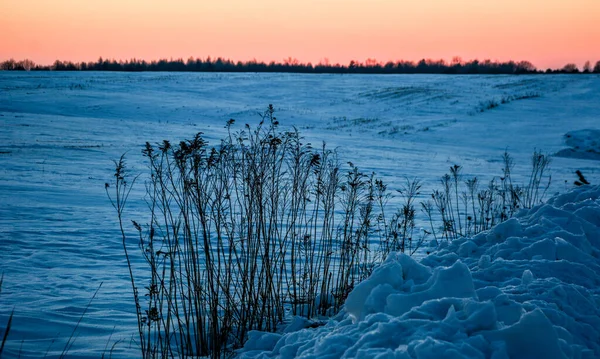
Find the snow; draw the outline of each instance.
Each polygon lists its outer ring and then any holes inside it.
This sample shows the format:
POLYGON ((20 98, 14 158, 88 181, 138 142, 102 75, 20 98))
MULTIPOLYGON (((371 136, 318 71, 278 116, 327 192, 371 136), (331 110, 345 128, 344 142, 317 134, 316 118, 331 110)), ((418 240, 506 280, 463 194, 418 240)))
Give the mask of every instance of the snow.
MULTIPOLYGON (((77 338, 68 356, 96 358, 113 348, 114 357, 136 358, 140 354, 132 338, 136 329, 135 312, 115 214, 104 193, 104 183, 112 181, 113 161, 124 153, 133 175, 145 170, 140 154, 145 141, 180 140, 202 130, 213 145, 225 134, 224 123, 232 117, 238 127, 259 122, 258 114, 272 102, 281 126, 296 126, 308 142, 337 148, 342 161, 351 161, 365 172, 375 171, 394 193, 409 177, 423 180, 422 199, 454 163, 463 166, 465 176, 478 176, 483 182, 501 174, 501 156, 506 148, 516 160, 512 178, 518 182, 529 176, 530 155, 536 149, 552 154, 550 195, 562 193, 541 206, 480 235, 441 246, 435 254, 418 260, 393 254, 372 279, 357 285, 343 314, 316 322, 295 318, 284 334, 255 334, 242 356, 305 355, 404 357, 440 353, 489 357, 507 355, 515 348, 488 336, 508 337, 513 334, 498 327, 503 322, 507 329, 524 321, 545 325, 536 308, 552 323, 562 352, 568 357, 599 356, 597 347, 586 346, 597 338, 599 255, 597 198, 587 190, 569 191, 579 169, 592 184, 600 184, 600 161, 594 160, 600 123, 600 76, 579 76, 301 75, 297 74, 33 73, 0 72, 0 271, 4 273, 0 304, 0 326, 5 325, 12 309, 16 309, 5 354, 30 358, 58 356, 97 287, 103 284, 77 329, 77 338), (501 99, 533 93, 536 97, 502 103, 501 99), (480 112, 481 104, 493 100, 501 105, 480 112), (466 327, 476 330, 498 334, 466 335, 466 327), (561 156, 575 147, 586 156, 561 156), (487 313, 494 312, 497 318, 488 323, 487 313), (367 335, 381 341, 380 345, 369 342, 367 335)), ((145 208, 142 183, 131 194, 128 219, 136 219, 145 208)), ((389 204, 398 203, 398 195, 389 204)))
POLYGON ((600 227, 600 186, 585 186, 552 199, 548 203, 520 213, 517 217, 497 226, 489 232, 455 241, 419 261, 400 253, 391 254, 383 264, 349 294, 339 320, 332 320, 321 328, 302 329, 280 335, 255 333, 239 354, 238 358, 459 358, 592 358, 600 356, 600 227), (471 243, 469 251, 462 250, 467 243, 471 243))
POLYGON ((565 143, 571 148, 559 150, 556 155, 558 156, 570 158, 579 158, 600 160, 600 130, 596 129, 581 129, 583 130, 570 131, 565 134, 565 143))

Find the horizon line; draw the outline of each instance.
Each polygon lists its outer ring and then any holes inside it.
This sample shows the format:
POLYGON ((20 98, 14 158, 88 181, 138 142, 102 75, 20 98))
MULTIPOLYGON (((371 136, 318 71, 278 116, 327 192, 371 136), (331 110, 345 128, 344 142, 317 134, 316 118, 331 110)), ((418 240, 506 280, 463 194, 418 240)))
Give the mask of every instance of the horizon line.
MULTIPOLYGON (((12 57, 0 62, 0 70, 7 70, 4 64, 26 66, 25 70, 37 70, 46 69, 50 70, 54 67, 75 65, 79 71, 82 66, 97 65, 104 63, 112 65, 125 65, 134 64, 153 65, 166 62, 170 64, 182 64, 189 67, 191 63, 222 64, 235 67, 248 66, 253 66, 311 68, 323 68, 351 70, 357 68, 374 69, 399 65, 411 67, 424 66, 430 67, 435 66, 449 68, 454 68, 467 65, 486 66, 513 65, 527 72, 544 72, 543 68, 539 70, 534 64, 527 60, 511 60, 503 61, 487 59, 480 60, 476 58, 465 60, 459 56, 455 56, 449 61, 443 58, 436 59, 432 58, 422 58, 418 60, 409 60, 401 59, 381 61, 369 57, 362 62, 357 60, 350 60, 347 65, 339 62, 331 63, 326 56, 314 65, 311 61, 303 62, 294 57, 289 56, 281 61, 265 61, 254 58, 243 61, 219 56, 215 58, 209 55, 204 58, 191 56, 186 59, 182 57, 162 57, 149 60, 142 58, 133 57, 126 59, 119 59, 100 56, 94 61, 77 61, 56 59, 50 64, 42 64, 28 58, 21 60, 16 60, 12 57)), ((562 67, 554 68, 548 67, 545 71, 554 71, 579 72, 579 68, 574 62, 569 62, 562 67)), ((595 63, 593 71, 589 60, 583 65, 582 72, 597 72, 600 67, 600 60, 595 63)))

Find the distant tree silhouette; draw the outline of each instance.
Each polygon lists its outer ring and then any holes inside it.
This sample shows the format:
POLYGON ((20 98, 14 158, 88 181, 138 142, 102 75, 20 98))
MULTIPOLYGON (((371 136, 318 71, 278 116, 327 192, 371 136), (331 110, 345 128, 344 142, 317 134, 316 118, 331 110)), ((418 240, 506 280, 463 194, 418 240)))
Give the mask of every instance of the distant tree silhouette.
POLYGON ((14 59, 11 58, 11 59, 5 61, 1 64, 0 65, 0 69, 7 71, 9 71, 18 70, 14 67, 16 67, 16 63, 14 59))
POLYGON ((535 66, 530 62, 528 61, 520 61, 517 66, 519 70, 519 71, 523 71, 525 73, 531 72, 535 72, 536 70, 535 66))
POLYGON ((5 70, 22 71, 29 71, 33 69, 35 69, 36 65, 35 64, 32 60, 27 59, 23 60, 17 62, 12 59, 3 64, 0 68, 1 68, 5 70))
POLYGON ((578 73, 579 71, 579 70, 576 64, 572 63, 569 63, 565 65, 562 70, 566 73, 578 73))
POLYGON ((372 58, 368 58, 365 62, 365 66, 368 67, 380 67, 380 65, 378 61, 376 59, 372 58))
POLYGON ((586 61, 583 67, 583 71, 584 73, 588 73, 592 72, 592 70, 591 66, 590 61, 586 61))
MULTIPOLYGON (((208 57, 204 59, 189 57, 185 62, 182 58, 172 59, 163 59, 148 61, 134 58, 126 61, 99 57, 97 61, 76 63, 58 60, 48 66, 37 65, 29 60, 17 61, 10 59, 0 63, 0 70, 16 71, 20 70, 71 71, 114 71, 137 72, 143 71, 212 72, 282 72, 305 73, 332 73, 336 74, 353 73, 376 74, 413 74, 417 73, 432 74, 529 74, 540 73, 530 61, 518 61, 499 62, 486 59, 482 61, 476 60, 465 61, 456 55, 448 64, 444 60, 422 59, 417 62, 403 60, 382 62, 369 57, 364 63, 354 60, 350 61, 348 65, 332 64, 326 59, 313 66, 311 63, 303 63, 293 57, 289 57, 278 63, 273 61, 268 63, 258 61, 254 59, 245 62, 226 59, 219 57, 215 59, 208 57)), ((547 69, 545 73, 575 73, 580 72, 575 64, 568 64, 559 70, 547 69)), ((584 67, 584 71, 600 73, 600 60, 592 70, 588 61, 584 67)))
POLYGON ((454 56, 452 59, 452 66, 459 65, 461 65, 463 62, 462 58, 459 56, 454 56))
POLYGON ((596 73, 600 73, 600 61, 597 61, 593 69, 593 72, 596 73))

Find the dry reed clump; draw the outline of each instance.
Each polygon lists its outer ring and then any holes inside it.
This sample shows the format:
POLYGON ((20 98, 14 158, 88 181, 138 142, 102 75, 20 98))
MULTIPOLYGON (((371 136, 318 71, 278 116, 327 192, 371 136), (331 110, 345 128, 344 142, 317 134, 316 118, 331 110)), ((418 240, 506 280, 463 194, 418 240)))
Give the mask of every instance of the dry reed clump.
POLYGON ((126 181, 124 157, 115 162, 115 183, 110 196, 108 183, 105 188, 117 213, 137 311, 139 342, 143 358, 170 357, 223 356, 242 346, 251 330, 272 331, 290 314, 312 318, 336 313, 341 309, 348 293, 394 250, 414 254, 428 235, 447 240, 487 229, 497 221, 503 221, 521 206, 531 205, 540 199, 537 188, 547 164, 546 157, 539 154, 530 183, 524 188, 513 186, 510 179, 511 159, 505 154, 506 169, 500 185, 492 181, 487 189, 479 190, 477 179, 466 181, 466 190, 459 192, 460 167, 456 165, 442 181, 443 189, 432 194, 432 200, 420 204, 431 226, 431 232, 415 233, 416 200, 422 186, 418 180, 408 181, 401 191, 404 205, 388 219, 386 209, 390 195, 382 181, 363 173, 350 162, 348 170, 342 169, 335 152, 323 146, 314 148, 303 140, 298 131, 281 131, 270 104, 257 128, 233 132, 233 119, 227 123, 228 135, 216 147, 209 147, 201 133, 176 145, 166 141, 156 147, 147 142, 143 153, 150 167, 146 185, 149 220, 147 224, 133 223, 145 270, 131 269, 140 259, 129 254, 127 232, 124 228, 124 209, 133 184, 126 181), (444 226, 436 231, 439 216, 444 226))
MULTIPOLYGON (((123 227, 123 212, 131 187, 124 177, 125 165, 123 158, 116 162, 114 194, 111 200, 118 214, 138 315, 140 343, 144 357, 186 356, 209 355, 217 357, 244 344, 250 330, 274 331, 288 313, 310 317, 330 314, 339 310, 353 285, 368 276, 382 254, 372 250, 378 206, 375 193, 377 180, 362 173, 352 163, 347 173, 342 170, 335 153, 324 146, 318 149, 305 144, 297 131, 280 131, 271 105, 258 127, 234 133, 231 129, 232 121, 228 122, 229 136, 211 149, 200 134, 175 146, 166 141, 156 148, 147 142, 144 153, 149 163, 150 177, 146 185, 151 220, 144 226, 134 222, 140 249, 148 268, 142 279, 134 273, 123 227)), ((379 196, 385 190, 379 186, 379 196)))
POLYGON ((443 176, 441 180, 441 190, 434 190, 429 200, 421 202, 422 211, 426 216, 430 225, 431 232, 436 240, 444 240, 448 241, 467 236, 472 236, 480 232, 488 230, 497 224, 505 221, 513 216, 522 208, 531 208, 536 205, 542 203, 551 181, 551 176, 547 175, 548 168, 551 161, 548 156, 539 151, 535 150, 532 156, 531 169, 527 184, 523 185, 516 184, 513 180, 512 173, 514 166, 514 159, 505 151, 502 157, 502 175, 491 179, 487 184, 482 185, 477 177, 463 179, 461 166, 455 165, 451 167, 449 173, 443 176), (442 224, 437 231, 435 225, 438 221, 442 224))
MULTIPOLYGON (((13 308, 6 324, 3 335, 2 336, 2 340, 0 344, 0 356, 1 356, 8 338, 11 329, 13 316, 14 316, 14 308, 13 308)), ((1 295, 2 286, 4 278, 4 273, 2 273, 0 277, 0 293, 1 295)))

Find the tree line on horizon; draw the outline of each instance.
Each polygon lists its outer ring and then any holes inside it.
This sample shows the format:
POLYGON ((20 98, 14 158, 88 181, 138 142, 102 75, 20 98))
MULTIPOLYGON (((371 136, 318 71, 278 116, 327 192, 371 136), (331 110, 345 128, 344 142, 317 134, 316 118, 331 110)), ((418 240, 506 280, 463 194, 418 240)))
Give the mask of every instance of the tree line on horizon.
POLYGON ((125 60, 105 59, 101 57, 96 62, 76 62, 56 60, 52 65, 39 65, 28 59, 17 61, 10 59, 0 63, 0 70, 11 71, 100 71, 133 72, 155 71, 162 72, 279 72, 302 73, 326 73, 399 74, 525 74, 548 73, 600 73, 600 60, 592 67, 588 60, 580 71, 575 63, 570 63, 559 69, 538 70, 530 61, 512 61, 502 62, 487 60, 482 61, 476 60, 464 61, 459 57, 454 57, 450 63, 442 60, 423 59, 417 62, 401 60, 397 61, 379 62, 373 59, 368 59, 364 62, 352 61, 347 65, 323 63, 314 64, 308 63, 302 63, 296 59, 290 57, 280 62, 262 62, 255 60, 237 62, 219 57, 214 60, 210 57, 203 59, 190 57, 186 62, 182 59, 164 59, 149 61, 138 59, 125 60))

